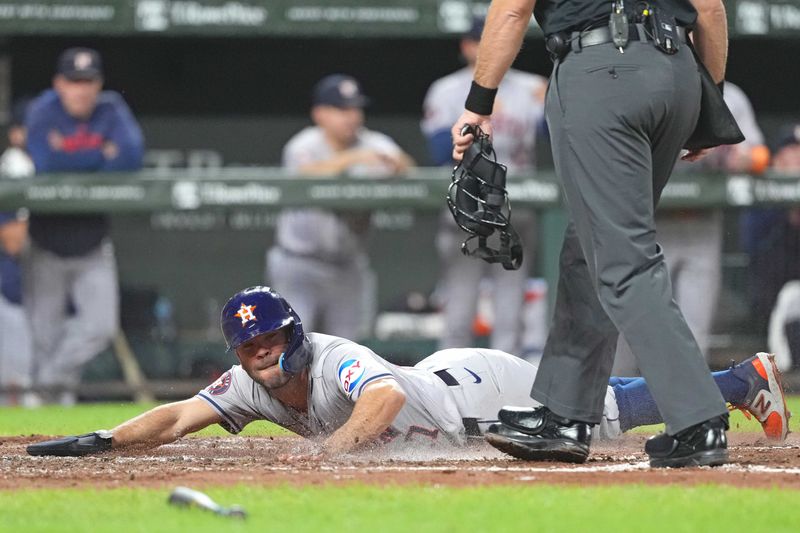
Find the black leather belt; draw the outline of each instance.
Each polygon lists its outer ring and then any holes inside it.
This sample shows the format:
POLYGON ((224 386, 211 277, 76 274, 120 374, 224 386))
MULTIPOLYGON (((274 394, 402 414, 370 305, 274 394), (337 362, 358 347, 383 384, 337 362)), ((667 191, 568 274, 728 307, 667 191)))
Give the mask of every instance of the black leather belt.
MULTIPOLYGON (((597 28, 580 32, 572 32, 571 39, 578 39, 581 48, 614 42, 608 26, 602 26, 597 28)), ((631 40, 635 40, 637 36, 639 41, 652 41, 653 39, 647 30, 644 24, 636 23, 630 24, 629 33, 631 40)), ((676 28, 676 34, 682 43, 687 43, 687 37, 685 28, 678 26, 676 28)))
MULTIPOLYGON (((476 418, 462 418, 462 422, 464 426, 466 435, 472 437, 480 437, 482 434, 476 418)), ((448 386, 458 386, 460 385, 457 379, 444 369, 433 372, 438 377, 448 386)))
POLYGON ((443 369, 444 370, 438 370, 433 373, 442 380, 446 385, 451 386, 458 386, 459 382, 450 373, 443 369))

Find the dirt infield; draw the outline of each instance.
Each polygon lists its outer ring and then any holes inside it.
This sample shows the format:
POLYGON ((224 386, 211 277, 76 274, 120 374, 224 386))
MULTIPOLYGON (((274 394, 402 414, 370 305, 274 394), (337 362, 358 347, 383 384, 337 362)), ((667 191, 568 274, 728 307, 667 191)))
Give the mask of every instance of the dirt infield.
POLYGON ((595 444, 589 461, 583 466, 515 461, 480 443, 439 458, 435 452, 410 451, 402 456, 382 457, 371 454, 359 454, 334 460, 319 461, 302 455, 310 450, 305 440, 291 437, 269 438, 260 437, 190 438, 150 451, 111 452, 100 456, 79 458, 30 457, 25 452, 26 443, 42 440, 41 436, 0 438, 0 489, 79 487, 169 487, 177 485, 201 486, 240 483, 266 485, 338 484, 356 482, 379 485, 408 484, 471 486, 542 483, 596 485, 632 483, 653 484, 695 484, 718 483, 736 486, 800 489, 800 436, 790 435, 786 442, 778 445, 749 434, 732 434, 730 438, 731 464, 720 468, 696 468, 677 470, 649 469, 643 452, 644 436, 630 435, 614 442, 595 444))

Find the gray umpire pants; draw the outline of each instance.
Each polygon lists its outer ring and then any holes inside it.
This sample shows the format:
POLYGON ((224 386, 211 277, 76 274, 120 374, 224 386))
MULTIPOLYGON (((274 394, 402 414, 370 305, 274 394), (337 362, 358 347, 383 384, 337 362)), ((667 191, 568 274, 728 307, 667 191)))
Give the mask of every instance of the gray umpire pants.
POLYGON ((561 416, 599 424, 619 331, 626 336, 666 424, 666 431, 671 434, 726 412, 725 404, 696 342, 674 300, 669 274, 655 233, 654 210, 683 145, 696 124, 700 100, 700 80, 693 54, 685 45, 672 57, 659 51, 649 42, 633 41, 622 54, 609 43, 571 52, 554 67, 546 100, 546 113, 551 135, 555 167, 563 185, 570 218, 562 247, 554 321, 530 396, 561 416))
POLYGON ((83 366, 109 345, 117 331, 119 322, 119 294, 116 264, 112 242, 106 241, 84 256, 61 257, 32 243, 23 255, 23 301, 30 324, 32 334, 35 372, 34 387, 72 391, 78 386, 83 366), (76 313, 70 317, 67 312, 68 297, 72 302, 76 313))

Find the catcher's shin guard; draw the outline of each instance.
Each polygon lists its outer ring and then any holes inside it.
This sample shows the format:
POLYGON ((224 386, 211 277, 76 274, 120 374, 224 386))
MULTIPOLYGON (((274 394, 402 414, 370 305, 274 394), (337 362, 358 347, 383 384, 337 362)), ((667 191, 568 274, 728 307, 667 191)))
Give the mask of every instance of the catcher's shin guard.
POLYGON ((519 236, 511 225, 511 209, 506 188, 506 167, 497 162, 490 139, 480 128, 467 125, 463 131, 473 133, 475 140, 465 153, 463 159, 453 170, 451 184, 448 190, 447 204, 458 226, 471 235, 462 244, 461 250, 465 255, 478 257, 490 263, 501 263, 506 270, 515 270, 521 267, 523 259, 523 251, 519 236), (494 249, 488 242, 488 238, 495 232, 499 233, 499 245, 494 249), (470 242, 477 238, 477 246, 470 247, 470 242))

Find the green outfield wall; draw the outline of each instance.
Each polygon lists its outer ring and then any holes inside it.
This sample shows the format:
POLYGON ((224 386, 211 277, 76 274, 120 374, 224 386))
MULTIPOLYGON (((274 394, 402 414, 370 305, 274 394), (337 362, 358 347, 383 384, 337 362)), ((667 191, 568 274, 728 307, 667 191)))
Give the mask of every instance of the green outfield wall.
MULTIPOLYGON (((379 37, 396 36, 412 38, 448 36, 461 33, 468 29, 474 15, 484 15, 490 2, 473 2, 465 0, 1 0, 0 5, 0 33, 16 35, 28 34, 51 35, 67 34, 120 35, 151 34, 176 36, 187 35, 226 36, 268 36, 379 37)), ((770 36, 793 37, 800 35, 800 2, 796 0, 735 0, 726 2, 732 37, 770 36)), ((539 28, 532 22, 531 33, 540 33, 539 28)))

